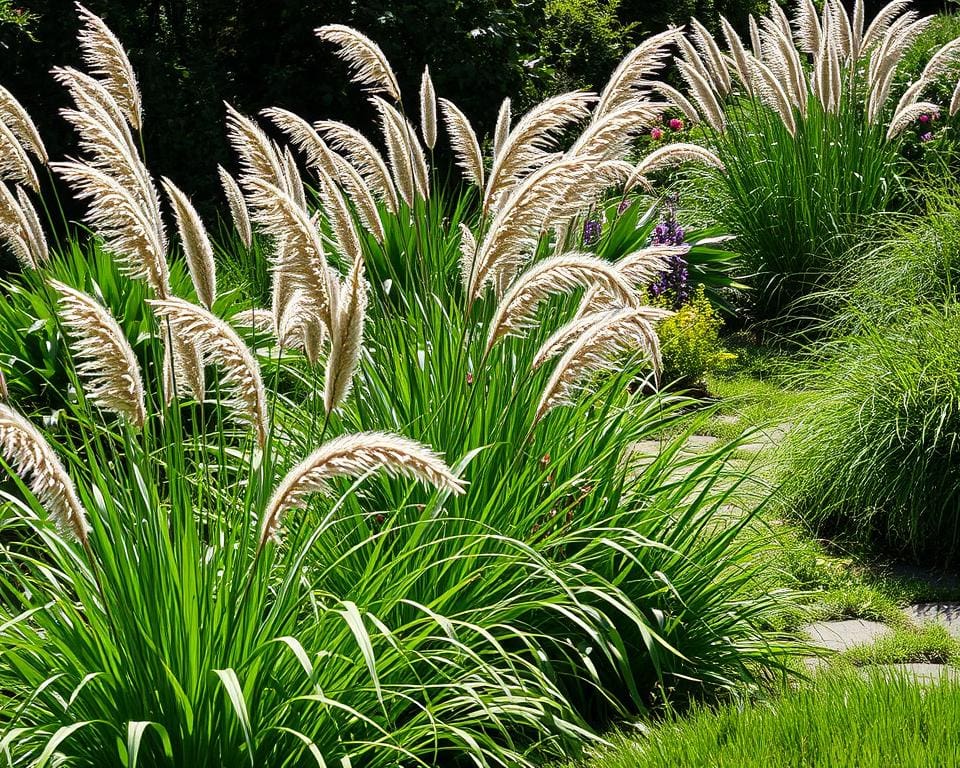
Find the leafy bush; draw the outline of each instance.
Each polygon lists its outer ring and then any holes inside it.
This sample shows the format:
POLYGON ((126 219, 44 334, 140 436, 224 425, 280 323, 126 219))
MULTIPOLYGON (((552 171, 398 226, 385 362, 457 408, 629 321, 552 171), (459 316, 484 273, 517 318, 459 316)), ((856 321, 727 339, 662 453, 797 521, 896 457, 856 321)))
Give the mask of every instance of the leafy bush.
POLYGON ((871 38, 855 28, 853 38, 861 48, 852 50, 841 34, 826 34, 828 16, 855 25, 840 2, 827 2, 822 19, 799 5, 795 21, 800 34, 784 33, 785 16, 776 4, 755 34, 763 51, 748 51, 731 28, 723 29, 730 57, 726 60, 711 35, 695 27, 678 66, 687 82, 691 113, 699 113, 706 123, 705 135, 723 161, 724 171, 712 170, 701 187, 704 208, 737 237, 738 245, 752 274, 753 297, 759 316, 774 319, 797 300, 824 287, 831 274, 840 267, 868 217, 897 204, 904 132, 920 115, 942 111, 924 99, 937 96, 934 87, 949 75, 942 65, 929 72, 921 85, 899 99, 902 89, 886 77, 923 28, 923 22, 907 28, 901 41, 898 23, 877 28, 871 38), (884 46, 885 39, 894 37, 896 45, 884 46))
POLYGON ((804 410, 783 445, 784 503, 795 515, 821 531, 842 532, 863 545, 884 547, 895 554, 953 562, 960 545, 958 438, 960 413, 960 314, 955 303, 939 306, 926 305, 904 312, 892 326, 876 325, 865 318, 859 331, 830 342, 806 383, 813 391, 810 407, 804 410))
POLYGON ((736 357, 726 351, 720 338, 722 319, 707 297, 702 286, 673 315, 660 321, 657 326, 663 360, 662 381, 670 385, 685 387, 703 387, 705 375, 721 370, 736 357))

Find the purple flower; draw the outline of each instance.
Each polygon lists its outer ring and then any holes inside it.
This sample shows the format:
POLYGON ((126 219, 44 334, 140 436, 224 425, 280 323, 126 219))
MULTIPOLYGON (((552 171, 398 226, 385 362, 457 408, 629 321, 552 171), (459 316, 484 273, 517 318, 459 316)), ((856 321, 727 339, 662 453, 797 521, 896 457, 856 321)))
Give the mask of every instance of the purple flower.
MULTIPOLYGON (((665 295, 671 297, 673 306, 676 310, 690 299, 689 273, 687 261, 682 254, 674 254, 670 258, 666 267, 648 289, 649 293, 655 298, 665 295)), ((656 226, 651 237, 651 245, 679 246, 683 244, 685 235, 683 228, 677 223, 675 210, 676 198, 668 199, 666 209, 660 221, 656 226)))
POLYGON ((624 198, 618 206, 617 213, 618 216, 623 214, 631 206, 632 202, 629 198, 624 198))
POLYGON ((925 142, 929 141, 933 139, 933 133, 928 131, 920 136, 920 141, 925 142))
POLYGON ((583 233, 583 241, 585 245, 591 245, 597 242, 601 235, 602 227, 600 221, 592 219, 585 222, 583 233))

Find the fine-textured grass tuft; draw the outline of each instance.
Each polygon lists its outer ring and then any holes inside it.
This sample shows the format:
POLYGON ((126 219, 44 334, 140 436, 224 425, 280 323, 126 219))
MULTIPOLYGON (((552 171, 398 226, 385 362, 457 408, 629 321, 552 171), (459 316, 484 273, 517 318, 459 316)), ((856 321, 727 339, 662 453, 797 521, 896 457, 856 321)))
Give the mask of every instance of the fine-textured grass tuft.
POLYGON ((856 673, 832 673, 816 678, 813 683, 775 699, 730 704, 715 710, 697 710, 685 718, 654 727, 643 735, 621 735, 614 738, 612 747, 587 764, 592 768, 838 768, 924 768, 957 765, 956 735, 960 728, 960 682, 943 681, 922 686, 892 672, 875 671, 864 678, 856 673))

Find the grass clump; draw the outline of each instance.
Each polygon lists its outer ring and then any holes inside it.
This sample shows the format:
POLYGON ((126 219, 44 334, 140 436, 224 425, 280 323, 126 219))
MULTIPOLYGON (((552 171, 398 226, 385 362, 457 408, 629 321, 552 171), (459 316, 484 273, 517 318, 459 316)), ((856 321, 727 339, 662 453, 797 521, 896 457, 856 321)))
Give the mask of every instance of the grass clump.
POLYGON ((873 672, 864 677, 857 673, 832 673, 818 677, 811 683, 772 699, 729 704, 717 709, 698 709, 686 717, 652 727, 644 736, 617 736, 612 746, 587 764, 592 768, 700 768, 707 765, 717 768, 884 768, 893 765, 915 768, 956 765, 955 735, 960 727, 960 682, 945 680, 924 686, 890 672, 873 672))
POLYGON ((960 642, 953 638, 947 628, 937 622, 929 622, 920 627, 897 627, 892 634, 884 635, 871 644, 848 649, 842 655, 842 659, 856 666, 914 663, 945 664, 956 664, 960 657, 960 642))

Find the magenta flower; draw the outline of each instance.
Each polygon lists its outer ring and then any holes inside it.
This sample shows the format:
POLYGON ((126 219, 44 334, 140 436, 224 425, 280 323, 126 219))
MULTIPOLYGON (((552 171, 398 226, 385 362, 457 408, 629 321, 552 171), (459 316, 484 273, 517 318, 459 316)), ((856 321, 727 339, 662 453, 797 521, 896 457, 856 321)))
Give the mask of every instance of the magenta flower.
POLYGON ((682 120, 677 118, 672 118, 669 122, 669 126, 672 130, 676 131, 680 131, 684 129, 684 124, 682 120))
POLYGON ((655 127, 650 130, 650 135, 653 140, 659 140, 663 137, 663 132, 659 127, 655 127))
POLYGON ((928 114, 921 114, 918 118, 920 122, 925 124, 929 122, 931 118, 932 117, 928 114))

